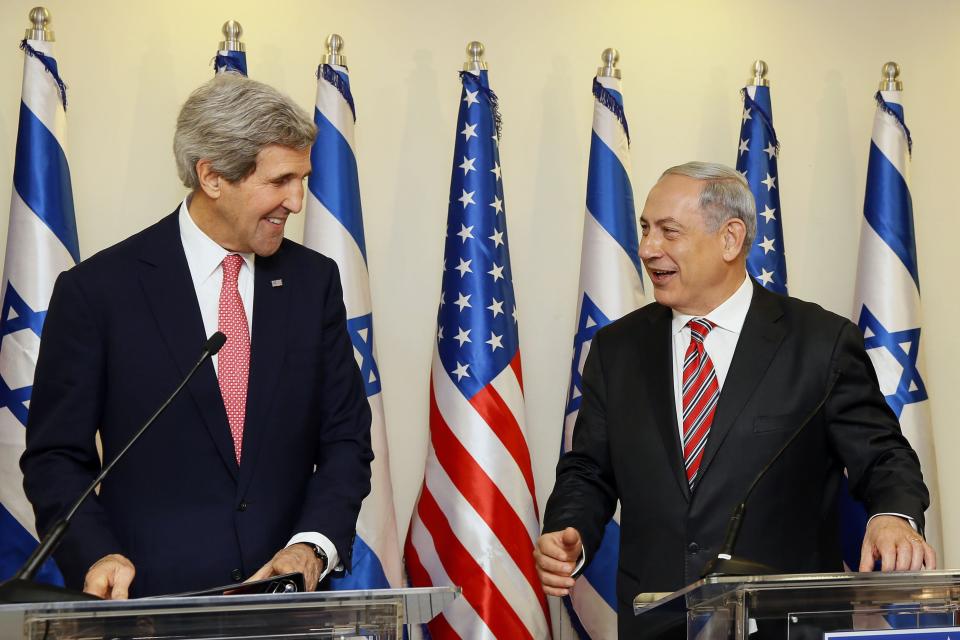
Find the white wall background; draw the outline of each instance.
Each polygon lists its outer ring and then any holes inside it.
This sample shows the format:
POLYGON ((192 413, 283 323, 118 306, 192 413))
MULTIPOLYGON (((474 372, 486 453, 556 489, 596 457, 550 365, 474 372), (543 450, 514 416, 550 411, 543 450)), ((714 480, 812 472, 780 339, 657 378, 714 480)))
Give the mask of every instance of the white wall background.
MULTIPOLYGON (((889 0, 692 2, 446 2, 243 0, 136 2, 126 0, 50 0, 60 69, 69 86, 69 148, 81 249, 85 258, 172 212, 185 192, 176 179, 171 147, 176 112, 190 91, 209 77, 222 22, 236 18, 244 27, 251 76, 277 86, 312 111, 316 70, 328 32, 344 35, 358 114, 357 137, 367 241, 397 507, 402 536, 420 486, 427 436, 427 393, 459 86, 457 76, 468 40, 482 40, 505 122, 501 148, 527 396, 528 427, 540 505, 553 485, 571 351, 592 110, 591 82, 604 47, 620 49, 638 209, 661 169, 691 159, 735 162, 741 107, 739 92, 756 57, 769 62, 777 131, 782 142, 780 179, 791 293, 847 316, 851 310, 868 146, 881 65, 895 59, 903 69, 906 115, 914 137, 913 196, 926 321, 923 335, 939 462, 947 566, 960 568, 960 469, 952 463, 960 453, 960 434, 952 423, 960 408, 952 364, 960 359, 954 325, 960 313, 954 269, 960 223, 955 213, 958 86, 955 61, 960 59, 960 4, 946 0, 906 3, 889 0)), ((18 48, 33 0, 4 0, 0 5, 0 204, 10 201, 22 67, 18 48)), ((301 239, 302 219, 288 223, 288 236, 301 239)), ((6 216, 0 213, 0 249, 5 246, 6 216)))

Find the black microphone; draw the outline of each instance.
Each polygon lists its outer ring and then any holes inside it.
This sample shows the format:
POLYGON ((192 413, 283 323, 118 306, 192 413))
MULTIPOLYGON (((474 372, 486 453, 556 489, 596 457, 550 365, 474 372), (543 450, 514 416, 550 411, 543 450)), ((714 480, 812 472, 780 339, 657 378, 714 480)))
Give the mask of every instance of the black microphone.
POLYGON ((105 465, 97 476, 75 501, 65 515, 58 520, 45 536, 15 575, 0 584, 0 603, 55 602, 97 598, 88 594, 60 587, 31 582, 44 561, 57 549, 72 519, 82 504, 117 463, 177 396, 204 362, 218 352, 223 346, 227 338, 222 332, 217 331, 204 343, 200 357, 168 398, 132 437, 109 464, 105 465))
POLYGON ((724 542, 717 555, 707 563, 701 576, 703 578, 713 575, 722 575, 737 576, 771 574, 777 573, 776 569, 763 564, 734 556, 734 548, 738 538, 747 503, 756 486, 774 464, 795 440, 828 400, 841 374, 840 370, 834 370, 832 378, 824 395, 813 409, 803 420, 793 433, 756 476, 747 490, 743 499, 734 510, 730 518, 724 542))

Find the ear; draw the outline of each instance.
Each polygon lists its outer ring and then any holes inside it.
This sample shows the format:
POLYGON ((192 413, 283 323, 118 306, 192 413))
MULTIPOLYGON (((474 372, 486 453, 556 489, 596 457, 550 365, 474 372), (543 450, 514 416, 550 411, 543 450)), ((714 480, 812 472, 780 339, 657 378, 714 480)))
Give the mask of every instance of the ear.
POLYGON ((223 179, 221 175, 214 170, 210 161, 206 159, 201 159, 196 162, 196 168, 200 188, 210 199, 216 199, 220 196, 223 179))
POLYGON ((723 259, 727 262, 732 262, 738 259, 745 253, 744 248, 744 244, 746 236, 746 228, 743 220, 737 218, 733 218, 726 221, 721 230, 721 239, 723 246, 723 259))

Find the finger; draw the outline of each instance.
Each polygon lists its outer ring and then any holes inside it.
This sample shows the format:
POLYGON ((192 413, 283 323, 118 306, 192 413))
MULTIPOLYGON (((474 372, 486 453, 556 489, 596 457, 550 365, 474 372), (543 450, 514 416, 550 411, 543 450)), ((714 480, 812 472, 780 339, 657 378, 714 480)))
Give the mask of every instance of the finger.
POLYGON ((575 567, 575 563, 565 562, 540 554, 536 560, 537 566, 541 568, 543 571, 555 574, 570 576, 573 572, 575 567))
POLYGON ((908 539, 901 539, 895 546, 896 552, 896 556, 894 568, 895 571, 907 571, 912 564, 914 548, 914 544, 908 539))
POLYGON ((92 595, 105 599, 108 597, 109 582, 107 576, 98 568, 92 570, 87 573, 83 587, 83 591, 92 595))
POLYGON ((910 565, 908 571, 920 571, 922 568, 924 557, 923 541, 918 539, 919 540, 912 541, 912 556, 910 565))
POLYGON ((876 544, 880 556, 882 572, 889 572, 895 567, 897 552, 896 546, 891 541, 884 540, 876 544))
POLYGON ((575 580, 569 576, 565 576, 543 572, 538 574, 541 582, 544 586, 559 588, 571 588, 575 585, 575 580))
POLYGON ((865 539, 862 546, 859 570, 861 572, 873 572, 876 557, 873 545, 869 540, 865 539))
POLYGON ((272 560, 264 565, 256 572, 243 582, 252 582, 265 579, 273 575, 272 560))
POLYGON ((562 589, 543 586, 543 590, 546 595, 552 596, 556 596, 560 597, 569 595, 569 589, 562 589))
POLYGON ((936 551, 928 544, 924 543, 923 547, 924 549, 924 567, 928 570, 935 570, 937 567, 937 558, 936 551))
POLYGON ((129 587, 134 577, 135 571, 133 567, 121 564, 114 570, 113 583, 110 599, 115 600, 124 600, 129 598, 129 587))
POLYGON ((576 561, 580 554, 581 544, 576 544, 572 546, 563 545, 560 534, 554 533, 540 537, 539 545, 540 551, 545 555, 561 561, 576 561))
POLYGON ((560 539, 561 544, 569 549, 573 547, 578 547, 582 541, 579 532, 574 527, 568 527, 562 531, 560 539))

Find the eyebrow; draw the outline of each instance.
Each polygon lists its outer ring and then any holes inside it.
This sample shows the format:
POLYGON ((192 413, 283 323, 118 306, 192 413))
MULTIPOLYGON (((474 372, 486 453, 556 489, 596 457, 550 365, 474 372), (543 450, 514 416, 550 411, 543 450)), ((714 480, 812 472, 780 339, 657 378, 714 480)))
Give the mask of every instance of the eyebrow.
MULTIPOLYGON (((659 220, 654 224, 657 226, 662 226, 666 224, 675 224, 680 226, 684 226, 682 222, 675 218, 670 216, 659 220)), ((641 216, 639 221, 643 224, 650 225, 650 223, 645 217, 641 216)))

